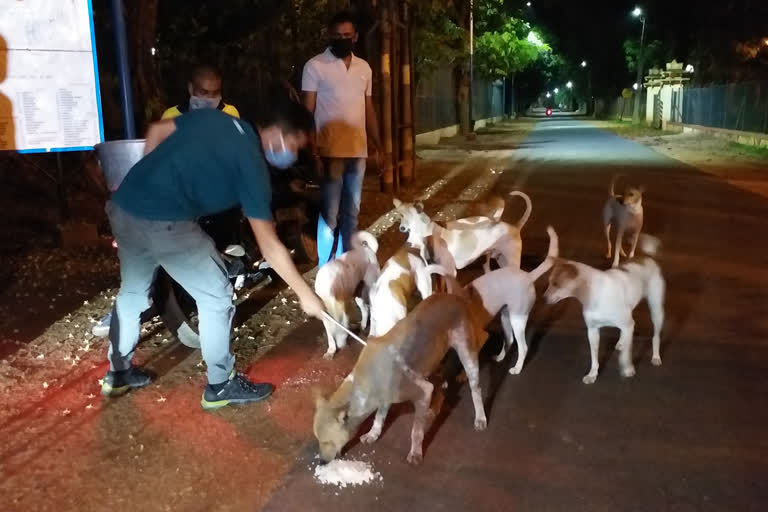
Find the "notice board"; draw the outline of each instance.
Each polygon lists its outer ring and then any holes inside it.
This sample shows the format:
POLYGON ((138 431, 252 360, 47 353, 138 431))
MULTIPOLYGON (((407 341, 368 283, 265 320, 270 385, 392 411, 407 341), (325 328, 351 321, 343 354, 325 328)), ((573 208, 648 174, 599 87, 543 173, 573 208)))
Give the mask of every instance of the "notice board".
POLYGON ((89 150, 96 144, 103 141, 103 127, 91 0, 0 0, 0 150, 11 150, 25 153, 36 152, 89 150))

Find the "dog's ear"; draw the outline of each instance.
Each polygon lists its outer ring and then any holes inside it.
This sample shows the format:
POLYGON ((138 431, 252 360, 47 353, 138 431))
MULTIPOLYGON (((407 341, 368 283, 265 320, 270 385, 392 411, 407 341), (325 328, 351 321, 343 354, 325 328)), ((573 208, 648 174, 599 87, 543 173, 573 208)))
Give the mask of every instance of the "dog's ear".
POLYGON ((397 198, 393 198, 393 205, 397 208, 398 208, 403 204, 402 201, 397 198))
POLYGON ((414 206, 419 213, 423 212, 424 210, 424 206, 422 202, 420 201, 416 201, 418 202, 414 203, 414 206))

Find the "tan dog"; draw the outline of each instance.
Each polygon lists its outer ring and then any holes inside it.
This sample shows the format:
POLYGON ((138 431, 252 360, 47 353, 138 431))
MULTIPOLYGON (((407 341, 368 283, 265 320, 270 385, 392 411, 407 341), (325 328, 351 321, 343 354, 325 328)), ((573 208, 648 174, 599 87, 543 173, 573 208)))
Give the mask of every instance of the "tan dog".
POLYGON ((484 430, 487 424, 479 381, 478 353, 487 338, 487 333, 473 322, 470 303, 465 299, 453 294, 436 294, 421 302, 411 313, 384 336, 369 339, 351 373, 328 400, 317 395, 313 429, 319 444, 320 456, 326 462, 335 458, 354 435, 362 422, 376 410, 373 427, 360 441, 370 444, 379 438, 390 404, 412 401, 415 408, 408 462, 415 464, 422 460, 422 443, 425 431, 439 410, 439 403, 430 411, 435 386, 428 379, 435 371, 450 347, 456 351, 468 377, 475 413, 475 430, 484 430))
POLYGON ((642 201, 645 188, 628 186, 622 195, 615 194, 615 184, 618 177, 623 175, 618 173, 612 179, 609 191, 609 196, 603 208, 603 221, 607 247, 606 259, 611 259, 612 254, 611 237, 611 228, 614 224, 616 228, 616 238, 613 257, 612 268, 617 268, 620 256, 627 256, 623 249, 622 244, 625 235, 632 235, 632 240, 629 258, 633 258, 642 228, 644 218, 642 201))

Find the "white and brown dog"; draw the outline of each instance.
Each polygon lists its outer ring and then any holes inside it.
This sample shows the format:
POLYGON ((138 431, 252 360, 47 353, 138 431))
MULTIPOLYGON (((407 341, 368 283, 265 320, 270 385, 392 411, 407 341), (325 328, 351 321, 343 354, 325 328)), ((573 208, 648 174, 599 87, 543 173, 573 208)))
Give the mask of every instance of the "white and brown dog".
MULTIPOLYGON (((369 335, 374 337, 383 335, 391 329, 395 324, 406 316, 415 290, 423 300, 433 294, 431 273, 451 274, 451 270, 436 264, 428 265, 422 257, 420 252, 416 248, 403 247, 394 254, 384 265, 378 278, 372 287, 370 293, 370 328, 369 335)), ((456 274, 454 266, 452 276, 456 274)))
POLYGON ((625 235, 632 235, 632 240, 629 258, 634 257, 637 244, 643 225, 643 208, 642 201, 645 188, 629 186, 624 189, 624 193, 620 195, 615 194, 615 185, 618 177, 623 175, 619 174, 613 176, 609 190, 609 196, 603 208, 603 223, 607 246, 606 259, 612 259, 611 229, 615 224, 616 232, 616 237, 613 249, 613 257, 612 268, 618 267, 620 256, 627 256, 622 246, 625 235))
POLYGON ((414 464, 422 461, 422 443, 425 432, 438 412, 441 404, 440 390, 433 398, 434 384, 428 380, 435 372, 446 353, 452 348, 456 351, 467 375, 475 411, 475 430, 484 430, 487 424, 479 381, 478 353, 487 339, 487 333, 474 322, 470 304, 466 299, 452 294, 435 294, 417 305, 414 311, 381 338, 369 338, 352 371, 328 400, 317 395, 313 431, 318 441, 321 460, 332 461, 356 433, 361 423, 375 411, 374 423, 369 432, 361 437, 361 442, 370 443, 378 440, 391 403, 412 402, 415 408, 408 462, 414 464))
MULTIPOLYGON (((377 258, 378 242, 375 236, 365 231, 358 231, 351 241, 352 249, 324 265, 318 270, 315 281, 315 291, 323 302, 329 314, 337 321, 348 328, 349 316, 347 312, 347 303, 354 298, 361 313, 361 328, 366 329, 369 315, 370 291, 380 274, 380 270, 377 258)), ((328 349, 323 357, 327 359, 331 359, 337 350, 346 346, 347 333, 328 320, 323 321, 328 340, 328 349)))
POLYGON ((401 219, 400 230, 408 233, 407 243, 423 252, 425 238, 431 235, 436 235, 443 239, 454 259, 457 269, 462 269, 482 256, 486 256, 486 271, 490 270, 488 258, 492 255, 501 266, 513 266, 520 267, 522 246, 520 231, 530 215, 530 198, 522 192, 515 191, 510 195, 519 195, 525 199, 528 207, 518 223, 514 225, 504 222, 498 222, 486 217, 475 217, 454 221, 450 227, 443 227, 432 221, 430 217, 424 212, 421 204, 404 203, 396 198, 392 201, 401 219))
POLYGON ((525 334, 528 317, 536 300, 535 281, 553 266, 558 256, 558 236, 551 226, 546 229, 550 238, 548 253, 544 261, 530 272, 509 266, 484 274, 465 287, 475 307, 475 314, 480 325, 486 325, 501 311, 501 322, 506 339, 495 359, 499 363, 505 358, 507 349, 517 340, 518 355, 516 364, 508 371, 515 376, 521 372, 528 350, 525 334))
POLYGON ((585 384, 594 383, 598 374, 599 328, 604 327, 615 327, 620 329, 620 339, 616 346, 620 353, 619 359, 621 375, 631 378, 635 373, 632 357, 632 347, 634 328, 633 311, 642 299, 647 299, 654 329, 652 341, 652 365, 661 365, 660 346, 660 336, 664 319, 665 282, 659 266, 651 256, 655 255, 659 242, 656 238, 643 234, 640 238, 640 250, 648 256, 628 261, 617 268, 604 271, 577 262, 562 260, 556 261, 549 280, 549 286, 543 296, 550 305, 573 296, 582 304, 583 316, 586 324, 591 358, 590 371, 582 378, 585 384))

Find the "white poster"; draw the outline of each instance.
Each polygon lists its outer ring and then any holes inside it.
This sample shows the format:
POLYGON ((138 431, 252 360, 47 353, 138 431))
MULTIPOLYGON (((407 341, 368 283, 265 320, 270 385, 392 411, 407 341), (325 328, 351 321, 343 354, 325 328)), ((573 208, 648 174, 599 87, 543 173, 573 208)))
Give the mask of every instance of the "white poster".
POLYGON ((13 150, 24 152, 87 150, 103 140, 103 129, 94 38, 91 0, 0 0, 0 150, 13 150))

